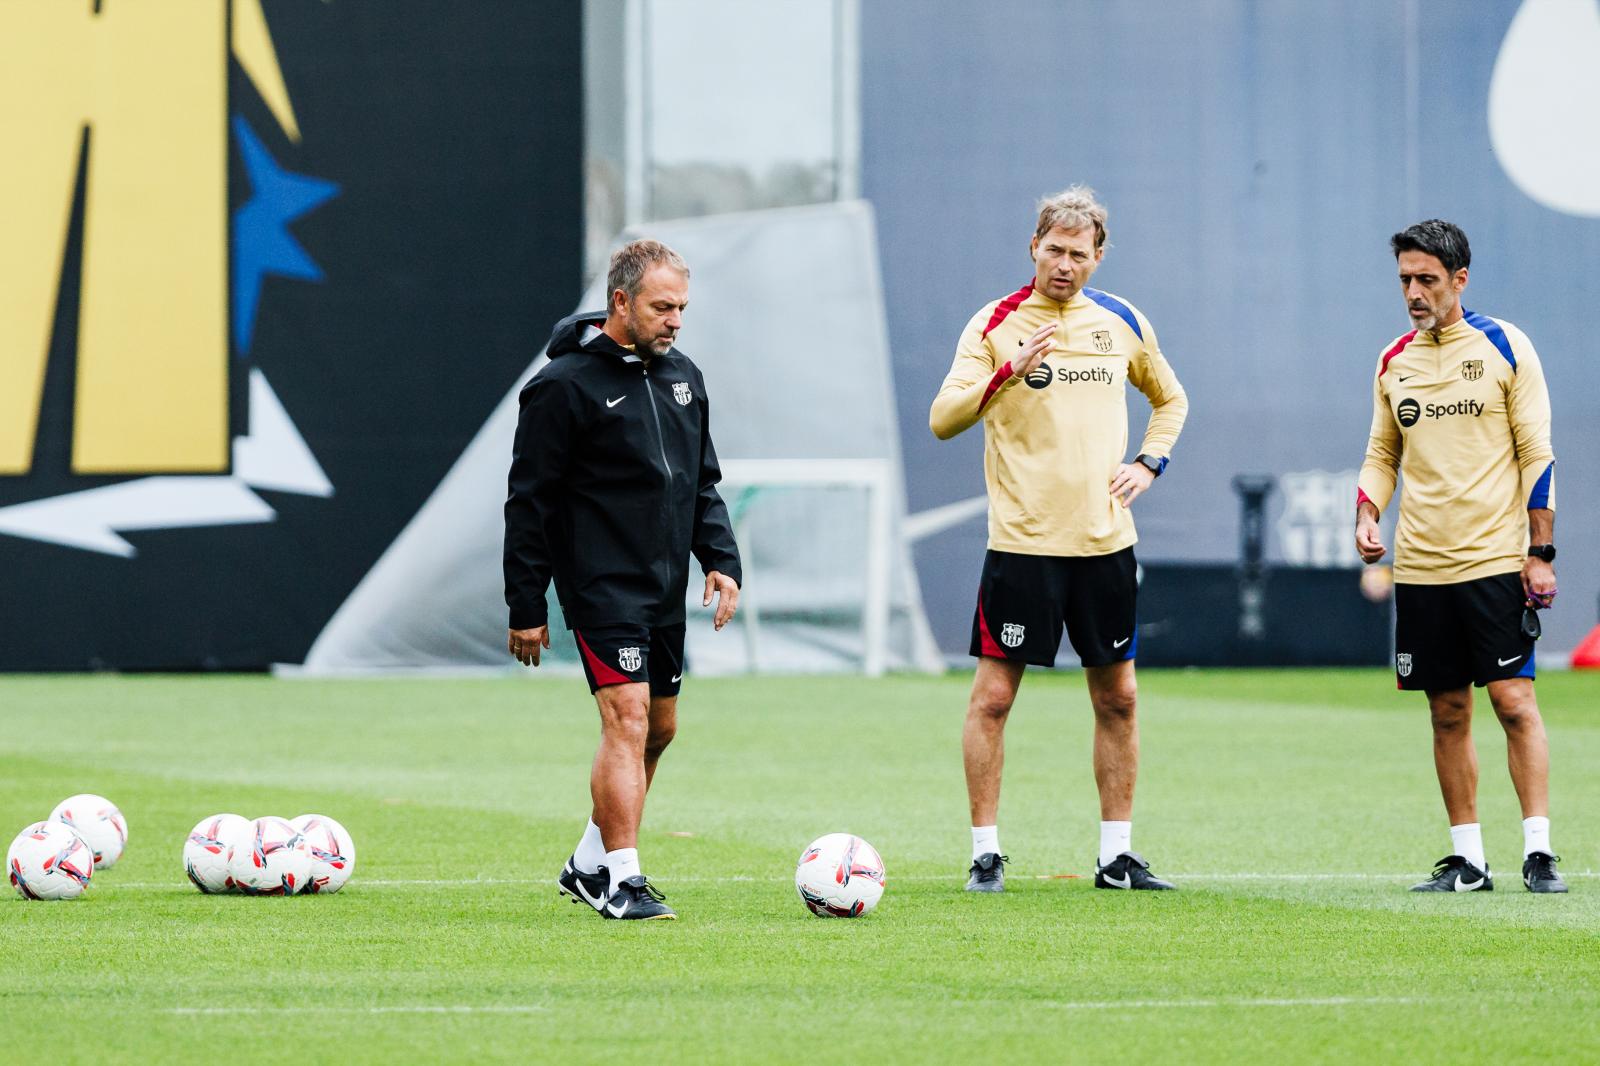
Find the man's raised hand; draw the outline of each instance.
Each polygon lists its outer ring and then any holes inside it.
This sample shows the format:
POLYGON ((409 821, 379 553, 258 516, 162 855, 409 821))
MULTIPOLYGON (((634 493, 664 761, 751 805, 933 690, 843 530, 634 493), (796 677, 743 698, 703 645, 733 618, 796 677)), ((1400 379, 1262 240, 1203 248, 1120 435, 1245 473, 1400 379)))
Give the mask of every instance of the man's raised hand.
POLYGON ((1053 336, 1057 328, 1057 323, 1047 323, 1034 332, 1027 341, 1023 343, 1019 352, 1011 361, 1013 375, 1024 377, 1039 366, 1053 347, 1053 336))

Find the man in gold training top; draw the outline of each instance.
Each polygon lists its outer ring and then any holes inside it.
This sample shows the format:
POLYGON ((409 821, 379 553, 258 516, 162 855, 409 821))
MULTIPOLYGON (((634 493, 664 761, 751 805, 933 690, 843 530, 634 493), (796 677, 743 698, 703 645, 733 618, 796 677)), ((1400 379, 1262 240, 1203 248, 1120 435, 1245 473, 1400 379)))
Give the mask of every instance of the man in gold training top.
POLYGON ((974 838, 968 891, 1002 892, 1004 863, 997 828, 1005 724, 1027 664, 1053 666, 1064 628, 1083 664, 1095 717, 1093 760, 1102 816, 1095 884, 1099 888, 1170 889, 1131 848, 1131 814, 1138 759, 1134 658, 1137 650, 1135 532, 1129 506, 1164 470, 1187 413, 1187 396, 1160 351, 1150 322, 1127 301, 1086 286, 1104 256, 1107 213, 1090 188, 1075 186, 1042 201, 1030 250, 1036 273, 1023 288, 979 310, 961 335, 952 367, 931 407, 930 424, 936 436, 946 440, 982 421, 985 440, 984 470, 989 501, 989 538, 973 625, 971 652, 978 660, 962 738, 974 838), (1125 383, 1145 394, 1154 409, 1138 456, 1127 463, 1128 429, 1125 383))
POLYGON ((1363 560, 1375 563, 1384 553, 1378 521, 1402 473, 1405 482, 1395 546, 1396 670, 1399 689, 1425 691, 1432 715, 1434 759, 1452 835, 1452 851, 1414 891, 1493 890, 1476 809, 1477 759, 1471 735, 1472 685, 1484 686, 1507 738, 1509 768, 1524 817, 1524 885, 1534 893, 1567 891, 1555 869, 1548 818, 1548 746, 1533 687, 1537 610, 1551 605, 1557 590, 1553 569, 1554 457, 1550 441, 1551 413, 1541 361, 1527 337, 1513 324, 1464 309, 1459 298, 1468 281, 1470 250, 1465 234, 1450 222, 1428 219, 1390 239, 1413 329, 1384 348, 1376 371, 1372 431, 1358 483, 1356 543, 1363 560))

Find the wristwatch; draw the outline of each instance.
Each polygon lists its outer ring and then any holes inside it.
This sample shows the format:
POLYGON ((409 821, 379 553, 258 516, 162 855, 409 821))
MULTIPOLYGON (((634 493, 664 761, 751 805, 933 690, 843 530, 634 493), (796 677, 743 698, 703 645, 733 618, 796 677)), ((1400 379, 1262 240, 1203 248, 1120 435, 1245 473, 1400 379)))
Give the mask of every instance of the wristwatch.
POLYGON ((1168 457, 1157 457, 1142 453, 1136 456, 1135 461, 1143 465, 1152 472, 1153 476, 1160 477, 1168 462, 1168 457))
POLYGON ((1556 548, 1553 544, 1531 545, 1527 553, 1529 557, 1533 557, 1538 558, 1548 563, 1553 563, 1556 557, 1556 548))

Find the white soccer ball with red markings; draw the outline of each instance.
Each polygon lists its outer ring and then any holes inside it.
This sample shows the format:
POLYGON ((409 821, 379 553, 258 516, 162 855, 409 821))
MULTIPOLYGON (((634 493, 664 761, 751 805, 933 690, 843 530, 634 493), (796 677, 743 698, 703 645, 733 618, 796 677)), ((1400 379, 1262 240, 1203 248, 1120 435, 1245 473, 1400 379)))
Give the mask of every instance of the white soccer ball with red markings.
POLYGON ((355 867, 356 852, 352 837, 338 821, 327 816, 318 814, 303 814, 290 821, 303 835, 314 858, 307 892, 325 894, 339 891, 349 879, 355 867))
POLYGON ((60 822, 49 820, 28 825, 12 842, 6 856, 6 866, 10 883, 23 898, 33 900, 57 900, 78 898, 89 885, 95 866, 91 848, 77 832, 60 822))
POLYGON ((239 891, 248 895, 294 895, 304 891, 309 882, 313 859, 310 849, 300 831, 286 819, 268 816, 256 819, 245 837, 231 848, 228 866, 229 875, 239 891))
POLYGON ((128 835, 126 822, 117 806, 103 797, 92 794, 78 794, 63 801, 51 812, 50 820, 61 822, 73 828, 93 851, 95 869, 100 870, 108 869, 116 863, 123 853, 128 835))
POLYGON ((196 825, 184 843, 183 856, 185 871, 191 882, 204 894, 237 892, 230 875, 229 866, 231 851, 235 846, 249 841, 253 833, 253 822, 236 814, 224 813, 208 817, 196 825))
POLYGON ((813 842, 801 853, 795 876, 796 887, 802 901, 813 914, 824 917, 860 917, 870 912, 882 896, 886 883, 883 862, 876 849, 859 837, 846 833, 827 834, 813 842))

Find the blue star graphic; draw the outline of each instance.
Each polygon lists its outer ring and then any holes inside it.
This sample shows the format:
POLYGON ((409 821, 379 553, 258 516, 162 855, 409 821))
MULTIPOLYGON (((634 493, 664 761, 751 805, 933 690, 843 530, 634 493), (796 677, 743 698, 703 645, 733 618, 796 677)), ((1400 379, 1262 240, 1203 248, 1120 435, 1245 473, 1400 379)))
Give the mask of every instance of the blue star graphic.
POLYGON ((338 183, 282 169, 242 116, 234 115, 231 123, 253 194, 234 214, 233 283, 233 331, 235 348, 242 358, 249 351, 264 276, 268 274, 312 281, 323 280, 323 272, 288 231, 287 225, 339 194, 338 183))

